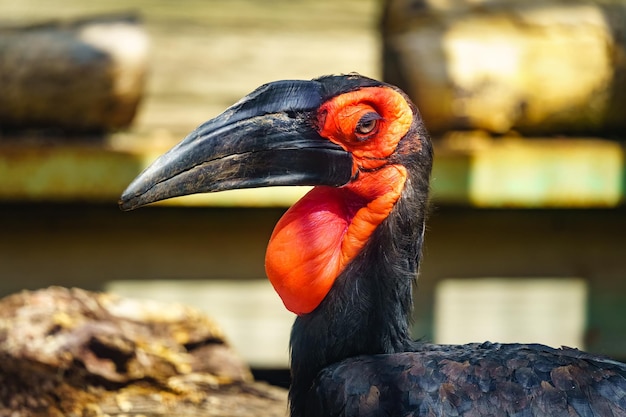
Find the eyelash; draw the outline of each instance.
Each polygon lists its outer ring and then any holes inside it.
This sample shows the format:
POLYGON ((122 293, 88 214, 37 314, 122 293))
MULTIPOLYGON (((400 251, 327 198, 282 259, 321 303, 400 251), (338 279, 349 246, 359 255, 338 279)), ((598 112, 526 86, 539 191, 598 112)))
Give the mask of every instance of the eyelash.
POLYGON ((369 112, 362 116, 355 126, 354 132, 358 140, 366 140, 378 132, 379 122, 382 118, 378 113, 374 112, 369 112))

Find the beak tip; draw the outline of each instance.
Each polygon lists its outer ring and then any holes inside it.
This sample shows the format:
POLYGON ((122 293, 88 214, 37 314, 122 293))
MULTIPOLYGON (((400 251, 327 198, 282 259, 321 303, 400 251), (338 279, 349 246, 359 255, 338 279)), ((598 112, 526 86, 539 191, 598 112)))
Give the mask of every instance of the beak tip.
POLYGON ((118 201, 118 206, 120 210, 125 212, 127 211, 131 211, 142 206, 147 203, 143 203, 141 198, 142 194, 133 193, 128 190, 132 187, 129 186, 121 195, 118 201))
POLYGON ((125 212, 133 210, 133 206, 132 208, 127 202, 120 200, 118 202, 118 206, 121 211, 125 212))
POLYGON ((126 199, 123 197, 118 200, 118 206, 120 210, 125 212, 130 211, 136 208, 137 208, 137 206, 133 204, 131 200, 130 199, 126 199))

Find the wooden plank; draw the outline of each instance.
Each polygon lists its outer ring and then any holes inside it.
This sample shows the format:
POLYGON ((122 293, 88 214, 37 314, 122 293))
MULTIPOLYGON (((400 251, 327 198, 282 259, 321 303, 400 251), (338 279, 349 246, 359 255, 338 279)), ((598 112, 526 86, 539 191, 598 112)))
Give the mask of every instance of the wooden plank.
MULTIPOLYGON (((0 146, 0 201, 21 202, 76 202, 115 203, 127 185, 163 151, 159 150, 130 150, 72 145, 59 145, 44 147, 18 146, 0 146)), ((196 195, 169 200, 159 204, 194 206, 278 206, 282 207, 290 205, 307 191, 308 187, 278 187, 271 189, 238 190, 215 194, 196 195)))
POLYGON ((467 205, 470 201, 469 178, 467 174, 471 170, 472 158, 470 154, 466 152, 447 152, 436 149, 431 180, 432 188, 431 186, 432 198, 439 203, 467 205))
MULTIPOLYGON (((624 202, 624 149, 618 142, 595 140, 517 140, 490 143, 477 148, 451 152, 442 145, 436 153, 433 176, 433 196, 437 204, 467 205, 478 207, 616 207, 624 202)), ((123 190, 135 176, 168 147, 170 142, 154 145, 122 146, 118 145, 96 146, 75 145, 33 146, 14 144, 0 146, 0 201, 60 201, 115 202, 123 190)), ((240 190, 214 194, 202 194, 169 200, 159 204, 193 206, 237 206, 248 207, 289 206, 307 191, 309 187, 277 187, 268 189, 240 190)))
POLYGON ((141 159, 135 154, 97 147, 63 145, 63 146, 34 147, 28 146, 1 146, 0 151, 0 199, 7 201, 61 201, 113 202, 117 200, 123 187, 142 169, 141 159))
POLYGON ((585 280, 578 278, 560 277, 556 278, 522 277, 512 277, 502 278, 494 277, 482 278, 478 277, 467 279, 443 279, 437 286, 435 294, 434 328, 435 342, 443 344, 460 344, 486 340, 504 343, 541 343, 557 348, 563 345, 583 349, 588 291, 585 280))
POLYGON ((623 200, 624 149, 620 143, 606 140, 533 140, 498 141, 494 145, 473 154, 472 168, 468 173, 470 185, 470 198, 473 205, 481 207, 614 207, 623 200))

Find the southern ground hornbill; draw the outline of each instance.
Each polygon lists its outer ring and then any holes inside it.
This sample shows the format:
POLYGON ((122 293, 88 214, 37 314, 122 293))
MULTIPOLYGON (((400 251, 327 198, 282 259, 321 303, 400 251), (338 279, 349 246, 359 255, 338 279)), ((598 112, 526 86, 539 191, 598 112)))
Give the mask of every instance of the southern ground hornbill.
POLYGON ((140 174, 122 195, 120 205, 125 211, 166 198, 200 192, 279 185, 316 185, 312 190, 285 213, 272 234, 266 256, 266 273, 288 309, 297 314, 291 337, 292 385, 290 391, 291 416, 626 416, 626 364, 567 348, 555 349, 540 345, 505 344, 435 345, 411 340, 409 330, 413 286, 419 266, 432 160, 432 146, 416 108, 402 91, 388 84, 354 74, 323 77, 310 81, 279 81, 262 86, 212 120, 206 122, 140 174))

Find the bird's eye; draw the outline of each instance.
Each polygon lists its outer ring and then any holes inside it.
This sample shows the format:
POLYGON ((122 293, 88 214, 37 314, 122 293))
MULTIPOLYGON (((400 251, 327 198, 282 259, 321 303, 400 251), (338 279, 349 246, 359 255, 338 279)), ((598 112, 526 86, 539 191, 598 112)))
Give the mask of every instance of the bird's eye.
POLYGON ((358 139, 364 140, 369 139, 372 135, 376 133, 378 126, 379 122, 382 118, 378 113, 374 112, 369 112, 364 114, 357 123, 355 129, 355 133, 358 139))

